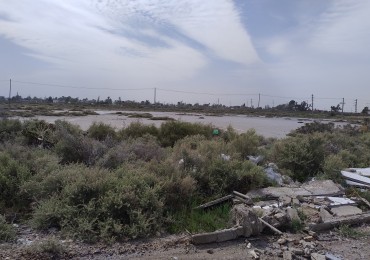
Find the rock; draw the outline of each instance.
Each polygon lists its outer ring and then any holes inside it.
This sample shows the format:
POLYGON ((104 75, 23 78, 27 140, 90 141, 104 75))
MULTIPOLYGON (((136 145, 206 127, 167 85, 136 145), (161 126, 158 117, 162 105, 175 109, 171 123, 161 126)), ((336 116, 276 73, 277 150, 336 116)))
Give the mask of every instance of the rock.
POLYGON ((314 237, 312 236, 307 236, 303 238, 304 240, 308 242, 312 242, 314 239, 314 237))
POLYGON ((215 252, 211 249, 208 249, 207 252, 209 254, 213 254, 215 252))
POLYGON ((326 222, 328 220, 332 219, 333 217, 324 207, 320 207, 319 214, 320 218, 320 222, 326 222))
POLYGON ((292 199, 291 197, 287 196, 283 196, 279 198, 280 203, 281 201, 282 206, 287 206, 291 205, 292 199))
POLYGON ((334 215, 339 217, 353 215, 357 214, 361 214, 362 212, 362 210, 355 206, 345 205, 346 206, 341 206, 332 208, 331 211, 332 211, 334 215))
POLYGON ((308 249, 307 246, 304 250, 304 255, 306 256, 310 256, 311 255, 311 251, 309 247, 308 249))
POLYGON ((288 251, 284 251, 283 254, 283 259, 286 260, 292 260, 293 259, 292 256, 292 252, 288 251))
POLYGON ((302 249, 293 247, 290 247, 289 250, 290 251, 294 254, 299 255, 303 255, 304 253, 304 251, 302 249))
POLYGON ((281 212, 280 212, 276 214, 275 213, 274 218, 279 222, 280 226, 286 224, 287 216, 287 215, 281 212))
POLYGON ((294 208, 287 208, 287 217, 290 221, 297 220, 301 221, 299 215, 298 216, 298 211, 294 208))
POLYGON ((327 253, 325 254, 326 260, 342 260, 342 258, 340 258, 330 253, 327 253))
POLYGON ((292 201, 292 206, 297 206, 295 207, 300 206, 300 202, 297 198, 293 198, 292 201))
POLYGON ((250 250, 249 253, 254 259, 259 259, 259 257, 255 251, 254 250, 250 250))
POLYGON ((248 243, 247 246, 248 249, 250 249, 252 245, 250 244, 252 243, 248 243))
POLYGON ((311 260, 326 260, 326 259, 325 255, 323 255, 316 253, 312 253, 311 256, 311 260))
POLYGON ((264 227, 264 226, 260 221, 257 216, 255 212, 250 209, 250 208, 243 204, 239 204, 241 205, 235 205, 231 211, 232 215, 232 223, 237 226, 242 226, 243 228, 243 234, 241 234, 245 237, 249 237, 252 235, 257 235, 261 233, 264 227))

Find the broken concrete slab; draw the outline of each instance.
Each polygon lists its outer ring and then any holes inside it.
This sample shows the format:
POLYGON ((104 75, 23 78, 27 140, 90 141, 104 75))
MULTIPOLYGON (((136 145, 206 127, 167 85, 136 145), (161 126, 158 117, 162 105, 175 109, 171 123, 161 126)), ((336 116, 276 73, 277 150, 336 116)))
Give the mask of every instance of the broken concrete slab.
POLYGON ((313 231, 319 231, 331 229, 344 224, 347 225, 352 225, 364 223, 369 223, 370 221, 370 213, 363 213, 363 214, 347 216, 342 217, 338 217, 328 220, 325 222, 317 224, 313 224, 309 225, 309 229, 313 231))
POLYGON ((231 212, 232 220, 231 218, 232 223, 236 226, 240 226, 244 227, 243 236, 248 237, 252 235, 257 235, 261 233, 264 227, 263 226, 256 213, 250 208, 243 204, 238 204, 240 205, 236 205, 232 208, 231 212))
POLYGON ((204 244, 218 242, 222 242, 232 240, 237 238, 243 235, 244 233, 244 228, 240 226, 228 229, 221 230, 213 232, 204 233, 193 235, 191 238, 192 243, 195 244, 204 244))
POLYGON ((345 206, 341 206, 333 208, 331 210, 335 216, 341 217, 344 216, 348 216, 352 215, 361 214, 362 212, 363 211, 359 208, 354 206, 347 205, 345 206))
POLYGON ((330 180, 316 180, 304 184, 300 187, 270 187, 258 190, 250 191, 247 195, 252 198, 273 198, 288 197, 295 198, 299 196, 326 196, 333 195, 331 196, 339 195, 343 195, 344 191, 342 187, 336 184, 330 180))

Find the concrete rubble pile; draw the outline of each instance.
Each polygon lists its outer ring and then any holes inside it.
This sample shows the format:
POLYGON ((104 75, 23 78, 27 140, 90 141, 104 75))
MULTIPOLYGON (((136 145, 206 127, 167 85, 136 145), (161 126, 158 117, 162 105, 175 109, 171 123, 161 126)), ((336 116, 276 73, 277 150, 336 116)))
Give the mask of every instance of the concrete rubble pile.
MULTIPOLYGON (((288 259, 308 259, 340 259, 324 251, 317 242, 317 232, 334 228, 344 224, 350 225, 370 222, 370 213, 362 211, 357 205, 362 204, 366 207, 370 208, 370 203, 361 197, 347 198, 344 192, 344 188, 330 180, 315 180, 299 185, 293 184, 280 187, 270 187, 252 191, 244 195, 235 191, 230 195, 198 207, 205 208, 232 199, 234 203, 231 216, 232 228, 209 233, 197 234, 192 236, 192 243, 197 244, 216 242, 221 242, 241 237, 257 236, 263 232, 278 234, 280 238, 273 243, 273 250, 263 252, 264 255, 274 255, 288 259), (294 234, 283 231, 299 230, 301 234, 294 234)), ((251 257, 257 259, 262 253, 257 249, 250 249, 251 257)))

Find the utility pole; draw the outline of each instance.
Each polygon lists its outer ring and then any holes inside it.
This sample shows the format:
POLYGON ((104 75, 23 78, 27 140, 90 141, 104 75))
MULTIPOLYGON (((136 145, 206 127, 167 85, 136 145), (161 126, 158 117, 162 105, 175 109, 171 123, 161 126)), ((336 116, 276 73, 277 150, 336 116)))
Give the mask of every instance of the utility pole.
POLYGON ((8 101, 10 107, 11 97, 12 83, 11 79, 10 78, 9 92, 9 96, 8 101))
POLYGON ((251 99, 251 108, 253 108, 253 99, 251 99))
POLYGON ((345 105, 344 101, 344 97, 342 100, 342 114, 344 111, 344 103, 345 105))
POLYGON ((357 104, 358 100, 356 98, 355 100, 355 113, 357 113, 357 104))
POLYGON ((260 94, 258 94, 258 107, 257 108, 261 107, 260 106, 260 94))
POLYGON ((314 112, 314 96, 312 93, 311 97, 311 101, 312 113, 314 112))
POLYGON ((154 88, 154 104, 156 104, 156 88, 154 88))

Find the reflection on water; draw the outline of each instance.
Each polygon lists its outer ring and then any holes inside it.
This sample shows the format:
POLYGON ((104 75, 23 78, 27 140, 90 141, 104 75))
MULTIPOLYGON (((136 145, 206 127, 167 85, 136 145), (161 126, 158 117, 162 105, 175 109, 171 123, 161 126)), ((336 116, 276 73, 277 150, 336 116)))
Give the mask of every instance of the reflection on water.
MULTIPOLYGON (((272 137, 281 138, 286 136, 290 131, 302 126, 302 119, 292 118, 277 118, 255 117, 251 117, 244 115, 211 116, 203 114, 181 114, 174 112, 149 112, 155 117, 170 117, 182 121, 196 123, 211 124, 218 128, 225 129, 230 125, 239 133, 245 132, 249 129, 254 128, 258 134, 268 137, 272 137)), ((122 115, 114 114, 118 111, 96 111, 100 115, 91 115, 79 117, 65 117, 43 116, 37 116, 36 118, 44 120, 51 123, 58 119, 67 121, 80 126, 83 130, 87 130, 93 122, 102 122, 110 125, 118 129, 127 126, 133 122, 140 122, 146 124, 153 124, 158 126, 165 121, 156 121, 143 118, 132 118, 122 115)), ((142 111, 119 111, 125 113, 145 113, 142 111)))

